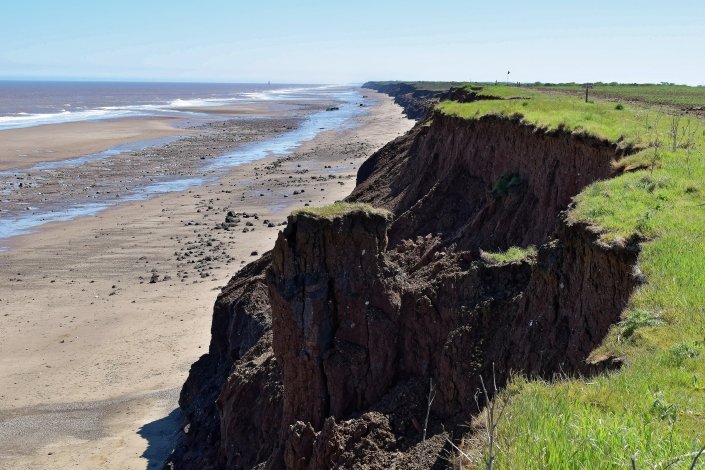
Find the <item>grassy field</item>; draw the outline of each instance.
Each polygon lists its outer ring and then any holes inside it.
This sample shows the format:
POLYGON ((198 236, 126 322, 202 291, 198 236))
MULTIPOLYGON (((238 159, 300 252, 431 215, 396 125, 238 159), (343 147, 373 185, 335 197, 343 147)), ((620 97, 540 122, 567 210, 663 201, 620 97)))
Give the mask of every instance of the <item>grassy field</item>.
POLYGON ((443 92, 447 91, 452 87, 467 85, 467 82, 455 82, 433 81, 375 81, 371 82, 380 85, 389 85, 400 84, 409 85, 421 91, 443 92))
MULTIPOLYGON (((490 114, 514 118, 547 130, 562 129, 569 132, 591 135, 640 150, 619 164, 633 170, 613 179, 592 184, 576 197, 576 206, 568 217, 600 227, 604 243, 619 243, 635 235, 644 240, 638 266, 649 281, 635 291, 621 321, 612 327, 605 341, 592 355, 623 357, 626 363, 619 371, 592 378, 565 378, 547 382, 516 377, 497 400, 507 402, 506 413, 497 427, 497 468, 506 469, 607 469, 630 468, 633 455, 639 468, 689 468, 692 457, 687 456, 705 445, 705 235, 705 122, 696 118, 676 118, 659 108, 629 102, 618 107, 615 102, 597 99, 587 104, 578 96, 542 93, 528 88, 486 87, 482 93, 505 99, 467 103, 444 102, 438 106, 442 112, 474 120, 490 114)), ((487 459, 487 442, 475 440, 465 447, 467 453, 487 459)), ((692 103, 705 98, 705 89, 696 89, 678 96, 692 95, 692 103)), ((654 102, 656 91, 641 101, 654 102)), ((703 458, 696 468, 705 468, 703 458)))
MULTIPOLYGON (((682 85, 657 85, 653 84, 637 85, 596 84, 590 91, 591 96, 613 100, 636 101, 648 104, 654 104, 681 107, 687 109, 698 107, 705 108, 705 87, 693 87, 682 85)), ((555 91, 571 93, 578 97, 584 95, 584 90, 581 85, 575 84, 567 85, 539 85, 531 88, 542 91, 555 91)))

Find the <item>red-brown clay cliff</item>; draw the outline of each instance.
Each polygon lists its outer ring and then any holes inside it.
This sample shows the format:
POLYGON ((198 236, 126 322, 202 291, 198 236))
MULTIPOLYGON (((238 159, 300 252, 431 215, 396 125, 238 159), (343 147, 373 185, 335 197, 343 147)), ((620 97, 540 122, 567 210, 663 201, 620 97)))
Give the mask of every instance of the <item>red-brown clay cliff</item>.
POLYGON ((398 298, 388 291, 379 258, 386 248, 386 216, 359 211, 328 219, 303 213, 290 219, 286 228, 277 241, 269 274, 270 296, 273 314, 274 352, 280 364, 284 384, 284 420, 292 423, 297 420, 307 422, 319 429, 327 417, 343 418, 353 411, 365 409, 378 400, 389 385, 395 369, 393 359, 386 353, 385 343, 395 340, 389 337, 389 322, 397 322, 398 298))
POLYGON ((421 125, 377 152, 361 167, 351 201, 364 201, 390 210, 390 216, 359 209, 325 217, 303 212, 291 216, 271 253, 239 272, 221 294, 215 307, 210 351, 193 366, 181 398, 187 429, 167 464, 171 468, 445 468, 446 442, 477 411, 474 399, 481 375, 488 379, 494 367, 501 385, 511 370, 546 377, 558 372, 590 373, 593 368, 585 359, 617 319, 635 285, 636 244, 606 247, 588 227, 567 222, 562 212, 585 185, 612 174, 612 162, 621 156, 613 144, 560 132, 545 132, 512 120, 489 117, 471 122, 437 114, 430 125, 421 125), (496 266, 482 261, 478 251, 539 244, 538 258, 496 266), (423 436, 431 384, 436 389, 425 440, 423 436))
POLYGON ((621 156, 617 146, 589 137, 578 136, 560 131, 547 132, 514 120, 492 116, 470 121, 436 113, 430 126, 417 126, 406 136, 399 138, 380 151, 362 166, 357 186, 349 199, 385 207, 396 215, 390 233, 391 244, 413 235, 439 233, 449 243, 456 243, 459 248, 493 250, 541 243, 555 229, 558 215, 582 188, 594 181, 610 177, 613 172, 612 162, 621 156))

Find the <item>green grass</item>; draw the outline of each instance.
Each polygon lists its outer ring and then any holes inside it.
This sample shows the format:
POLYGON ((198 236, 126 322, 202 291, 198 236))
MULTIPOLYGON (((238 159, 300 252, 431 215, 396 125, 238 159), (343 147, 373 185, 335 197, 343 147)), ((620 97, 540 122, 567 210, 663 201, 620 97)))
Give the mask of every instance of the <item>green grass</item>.
MULTIPOLYGON (((623 109, 616 109, 614 102, 604 101, 597 101, 586 103, 579 98, 561 95, 548 94, 524 88, 494 86, 485 88, 481 94, 502 98, 501 100, 483 100, 467 103, 445 101, 439 104, 437 109, 446 114, 461 117, 470 120, 492 115, 517 119, 541 129, 552 130, 563 130, 570 133, 590 135, 602 139, 619 143, 621 147, 647 147, 658 135, 664 143, 668 143, 667 135, 670 127, 669 117, 658 110, 630 104, 622 104, 623 109)), ((700 121, 695 118, 683 118, 683 124, 689 119, 693 126, 700 121)), ((703 137, 701 128, 698 136, 703 137)))
POLYGON ((532 258, 535 258, 537 250, 533 245, 526 248, 516 247, 511 247, 505 251, 501 252, 490 252, 481 250, 480 255, 482 260, 490 264, 505 264, 522 261, 532 258))
MULTIPOLYGON (((705 87, 694 87, 682 85, 657 85, 653 84, 637 85, 609 84, 595 84, 594 88, 589 91, 591 96, 615 100, 636 101, 651 104, 689 108, 696 107, 705 107, 705 87)), ((580 84, 562 84, 553 86, 539 85, 530 88, 545 91, 556 91, 568 93, 572 93, 577 97, 584 96, 584 90, 580 84)))
POLYGON ((372 83, 379 85, 393 85, 400 84, 409 85, 420 91, 443 92, 449 90, 451 87, 462 86, 468 83, 466 82, 457 82, 435 81, 373 81, 372 83))
MULTIPOLYGON (((705 362, 701 353, 705 346, 705 163, 705 123, 694 118, 690 125, 699 127, 690 148, 669 149, 668 118, 657 109, 624 103, 624 110, 616 110, 614 102, 600 101, 588 104, 568 95, 542 94, 534 90, 518 89, 502 92, 506 95, 532 93, 527 100, 482 101, 462 104, 447 101, 439 106, 440 111, 472 120, 491 115, 510 117, 546 129, 591 135, 643 149, 620 164, 638 170, 590 185, 575 198, 576 204, 569 214, 569 219, 599 227, 604 244, 621 244, 636 237, 643 241, 638 263, 648 282, 636 289, 620 322, 614 325, 593 357, 622 357, 625 365, 618 371, 593 378, 564 378, 548 382, 515 377, 501 398, 509 400, 507 414, 498 428, 497 468, 554 469, 629 468, 631 455, 636 454, 639 469, 651 468, 672 458, 698 450, 705 442, 705 362), (664 145, 656 152, 653 146, 657 137, 664 145)), ((689 468, 684 462, 679 462, 672 468, 689 468)), ((481 445, 469 449, 477 452, 481 445)))
POLYGON ((370 214, 381 215, 385 217, 389 217, 390 213, 386 210, 380 208, 376 208, 366 203, 351 203, 339 201, 329 205, 318 207, 308 207, 296 210, 293 213, 294 216, 301 214, 305 214, 328 219, 333 219, 354 212, 364 212, 370 214))

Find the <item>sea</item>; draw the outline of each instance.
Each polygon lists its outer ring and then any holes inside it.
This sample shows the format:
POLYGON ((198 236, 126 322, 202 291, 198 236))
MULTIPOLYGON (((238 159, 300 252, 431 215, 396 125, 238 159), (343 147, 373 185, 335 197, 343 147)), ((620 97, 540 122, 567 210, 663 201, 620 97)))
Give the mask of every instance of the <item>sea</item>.
POLYGON ((313 139, 320 131, 355 126, 357 117, 365 114, 373 101, 364 97, 357 86, 283 84, 171 83, 84 82, 0 81, 0 140, 3 132, 7 130, 65 123, 108 119, 155 116, 181 117, 185 120, 213 119, 212 112, 207 115, 187 108, 245 105, 264 102, 294 104, 298 101, 327 101, 336 103, 336 112, 320 111, 307 114, 299 126, 270 139, 245 145, 204 163, 203 172, 176 178, 163 178, 125 194, 120 200, 64 201, 48 201, 44 207, 26 207, 24 211, 8 210, 7 195, 3 209, 3 195, 16 190, 24 175, 51 179, 52 172, 62 168, 75 167, 129 152, 163 144, 171 139, 135 142, 114 147, 95 154, 77 155, 59 162, 41 162, 30 168, 0 171, 0 252, 3 240, 35 231, 45 224, 94 214, 117 204, 132 200, 143 200, 165 192, 180 191, 206 183, 232 167, 272 155, 284 155, 293 151, 305 141, 313 139))
POLYGON ((181 116, 185 111, 178 109, 188 107, 219 106, 266 101, 289 101, 319 99, 335 99, 340 95, 341 87, 332 85, 244 84, 206 83, 143 83, 121 82, 52 82, 30 81, 0 81, 0 130, 79 121, 133 117, 171 115, 181 116))

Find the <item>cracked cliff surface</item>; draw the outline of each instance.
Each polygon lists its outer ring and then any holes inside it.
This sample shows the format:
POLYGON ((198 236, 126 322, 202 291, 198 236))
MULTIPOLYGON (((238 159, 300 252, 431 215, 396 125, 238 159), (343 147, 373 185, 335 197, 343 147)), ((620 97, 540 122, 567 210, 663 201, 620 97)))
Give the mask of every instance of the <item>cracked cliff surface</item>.
POLYGON ((471 121, 435 114, 431 123, 419 125, 372 156, 359 170, 358 185, 348 200, 386 208, 391 215, 354 208, 327 217, 305 212, 293 214, 271 253, 238 273, 220 295, 215 309, 210 352, 194 365, 181 397, 188 427, 168 464, 176 468, 414 468, 445 467, 444 445, 477 409, 473 398, 479 389, 479 376, 489 377, 494 366, 501 384, 511 370, 548 378, 559 372, 588 373, 604 365, 585 362, 622 311, 638 279, 632 274, 638 252, 636 243, 605 246, 589 227, 570 223, 562 212, 581 189, 592 182, 612 176, 620 151, 611 143, 558 131, 548 132, 505 118, 487 117, 471 121), (480 259, 480 250, 496 250, 539 244, 538 258, 492 265, 480 259), (431 407, 427 439, 423 440, 429 383, 435 384, 437 395, 431 407))

